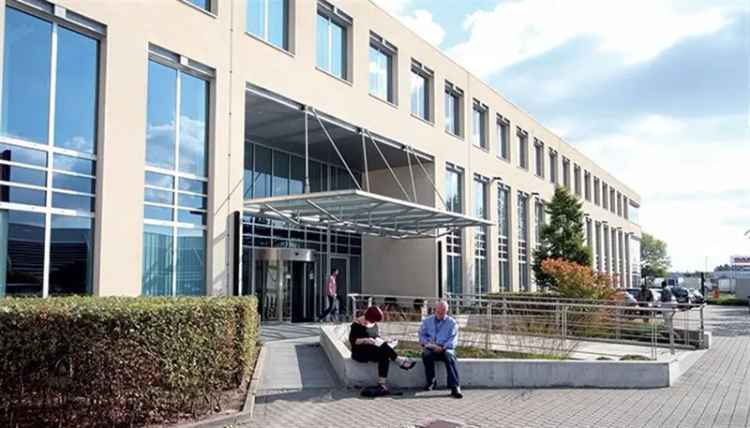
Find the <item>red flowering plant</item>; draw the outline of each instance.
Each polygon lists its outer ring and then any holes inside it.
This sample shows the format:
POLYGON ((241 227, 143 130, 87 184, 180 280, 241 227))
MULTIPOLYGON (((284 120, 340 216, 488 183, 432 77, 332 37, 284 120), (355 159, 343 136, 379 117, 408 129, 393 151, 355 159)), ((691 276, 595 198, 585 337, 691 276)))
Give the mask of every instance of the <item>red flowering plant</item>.
POLYGON ((595 272, 591 267, 582 265, 574 262, 559 258, 549 258, 542 261, 541 265, 543 271, 553 279, 553 288, 563 297, 581 299, 586 299, 607 300, 613 297, 615 290, 611 284, 611 278, 606 274, 595 272))

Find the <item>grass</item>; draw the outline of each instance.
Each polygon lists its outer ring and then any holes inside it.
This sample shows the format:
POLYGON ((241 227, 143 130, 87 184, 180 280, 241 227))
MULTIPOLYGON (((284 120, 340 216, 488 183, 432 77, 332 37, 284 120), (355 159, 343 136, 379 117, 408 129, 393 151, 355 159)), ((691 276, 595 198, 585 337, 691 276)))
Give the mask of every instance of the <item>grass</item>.
POLYGON ((744 299, 736 298, 735 294, 723 293, 717 300, 712 297, 708 297, 705 301, 709 304, 716 305, 739 306, 748 306, 748 300, 744 299))
MULTIPOLYGON (((529 353, 510 351, 489 350, 480 347, 464 346, 458 346, 456 349, 456 355, 460 358, 497 359, 533 359, 556 360, 564 360, 564 358, 554 355, 529 353)), ((421 358, 422 353, 422 349, 418 342, 410 341, 400 341, 396 349, 399 354, 411 358, 421 358)))

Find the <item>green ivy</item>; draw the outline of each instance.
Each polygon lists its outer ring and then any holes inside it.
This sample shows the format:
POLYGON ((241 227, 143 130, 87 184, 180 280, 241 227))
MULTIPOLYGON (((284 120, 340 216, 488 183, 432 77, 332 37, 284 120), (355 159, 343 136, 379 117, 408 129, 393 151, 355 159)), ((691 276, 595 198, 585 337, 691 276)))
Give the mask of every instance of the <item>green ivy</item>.
POLYGON ((219 410, 221 393, 239 388, 245 382, 254 364, 256 340, 258 329, 257 303, 255 297, 182 297, 176 298, 66 297, 42 299, 34 298, 0 299, 0 426, 128 426, 169 422, 185 416, 192 417, 219 410))

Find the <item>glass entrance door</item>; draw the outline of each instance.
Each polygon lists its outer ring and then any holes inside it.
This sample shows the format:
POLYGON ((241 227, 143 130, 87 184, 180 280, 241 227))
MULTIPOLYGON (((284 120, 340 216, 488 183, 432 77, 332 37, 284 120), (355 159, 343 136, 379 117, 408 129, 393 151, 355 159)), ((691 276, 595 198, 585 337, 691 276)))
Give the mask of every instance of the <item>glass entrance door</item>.
POLYGON ((258 299, 258 308, 262 321, 289 321, 298 322, 313 321, 315 317, 316 271, 313 252, 309 250, 297 249, 282 249, 254 248, 253 252, 254 256, 243 257, 244 268, 242 289, 244 294, 254 293, 258 299))
POLYGON ((349 303, 347 296, 349 292, 349 260, 347 257, 331 256, 330 261, 330 267, 329 274, 336 270, 340 271, 339 272, 336 278, 337 294, 339 309, 339 317, 342 317, 349 313, 348 308, 349 303))

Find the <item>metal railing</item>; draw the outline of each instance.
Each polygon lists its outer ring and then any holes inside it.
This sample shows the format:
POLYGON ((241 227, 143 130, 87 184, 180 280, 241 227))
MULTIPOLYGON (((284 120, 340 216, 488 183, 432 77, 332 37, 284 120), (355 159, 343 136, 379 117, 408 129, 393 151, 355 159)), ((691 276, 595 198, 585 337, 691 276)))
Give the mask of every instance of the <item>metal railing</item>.
MULTIPOLYGON (((460 323, 459 344, 489 351, 522 353, 554 358, 588 358, 620 356, 629 349, 641 356, 645 351, 650 359, 658 359, 660 355, 673 354, 679 349, 702 349, 703 345, 703 305, 679 305, 672 307, 653 307, 629 306, 617 301, 572 299, 541 295, 450 295, 445 300, 449 303, 451 315, 460 323), (618 347, 605 344, 635 345, 637 347, 618 347)), ((367 307, 377 305, 384 311, 385 319, 381 326, 381 332, 406 340, 415 341, 421 320, 431 312, 437 299, 417 296, 399 296, 352 294, 349 315, 353 318, 362 314, 367 307)))

